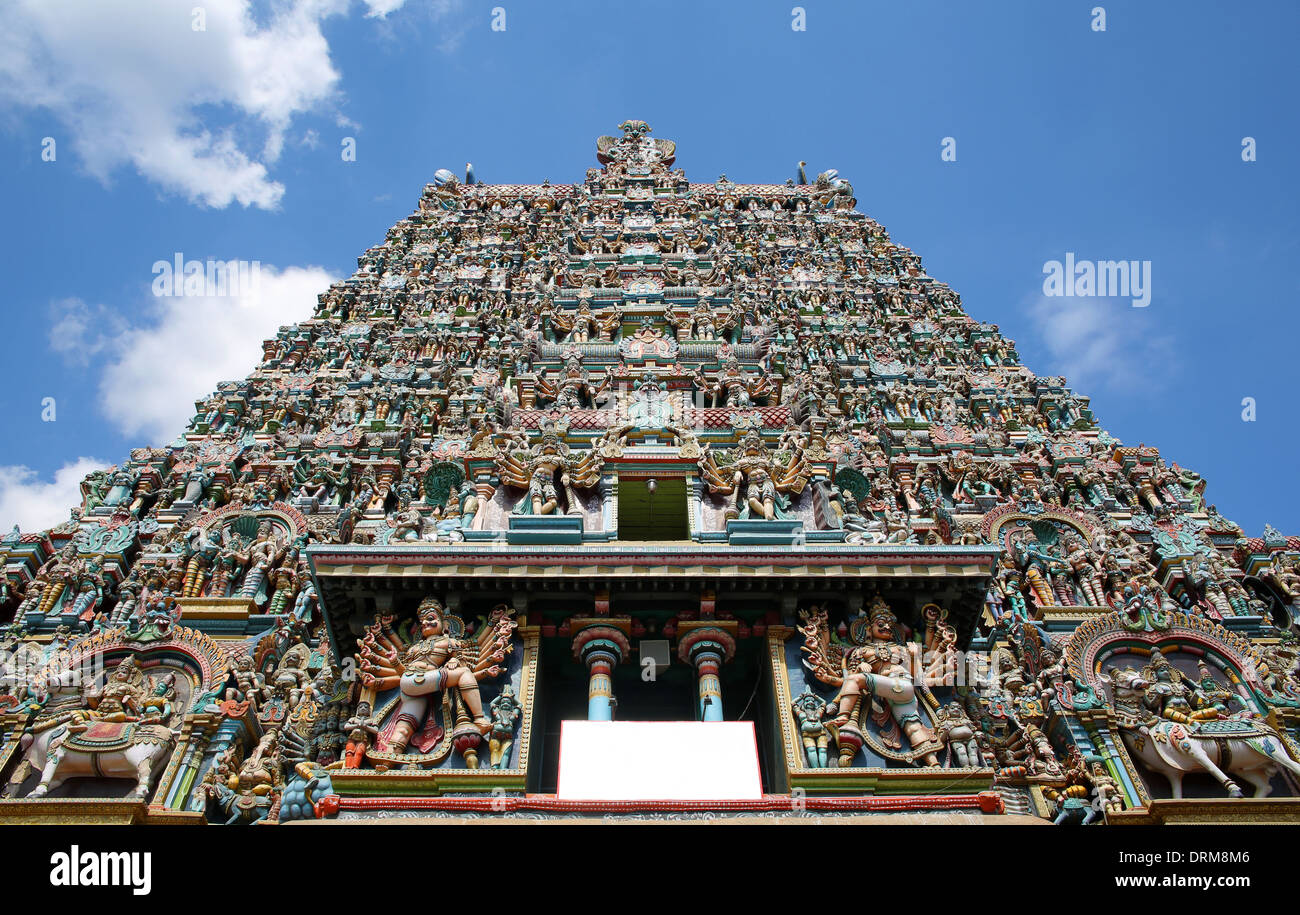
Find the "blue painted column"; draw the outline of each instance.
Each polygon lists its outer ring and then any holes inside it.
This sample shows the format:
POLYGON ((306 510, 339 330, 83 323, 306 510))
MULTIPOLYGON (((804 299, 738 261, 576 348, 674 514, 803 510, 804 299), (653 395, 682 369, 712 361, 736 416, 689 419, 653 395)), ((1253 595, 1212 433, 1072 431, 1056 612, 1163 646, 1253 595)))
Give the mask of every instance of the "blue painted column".
POLYGON ((582 661, 589 669, 588 702, 588 721, 612 721, 615 704, 612 685, 612 671, 630 650, 630 645, 623 631, 609 624, 596 624, 583 627, 574 638, 573 648, 574 656, 582 661))
POLYGON ((619 660, 613 652, 593 647, 583 655, 589 669, 588 706, 588 721, 610 721, 613 717, 612 670, 619 660))
POLYGON ((698 679, 698 716, 700 721, 722 721, 723 717, 720 679, 718 675, 723 659, 723 653, 721 646, 709 645, 699 645, 693 655, 692 659, 695 665, 698 679))
POLYGON ((698 623, 683 623, 681 629, 687 629, 680 637, 678 648, 679 659, 693 667, 697 677, 697 697, 696 720, 707 722, 720 722, 724 720, 719 672, 722 664, 733 656, 735 651, 735 638, 724 627, 726 623, 705 620, 698 623))

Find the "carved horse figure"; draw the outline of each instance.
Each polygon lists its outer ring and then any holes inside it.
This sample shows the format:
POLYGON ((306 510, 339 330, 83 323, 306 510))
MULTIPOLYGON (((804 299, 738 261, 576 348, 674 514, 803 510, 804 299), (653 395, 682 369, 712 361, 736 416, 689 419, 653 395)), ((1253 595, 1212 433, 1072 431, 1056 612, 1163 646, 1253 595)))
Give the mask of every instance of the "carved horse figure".
POLYGON ((1255 788, 1254 797, 1261 798, 1270 794, 1270 778, 1282 768, 1300 777, 1300 765, 1288 756, 1283 741, 1275 730, 1262 722, 1244 718, 1224 718, 1185 723, 1153 716, 1143 707, 1142 700, 1151 682, 1130 667, 1113 673, 1114 703, 1122 738, 1133 757, 1170 780, 1173 799, 1182 799, 1182 779, 1189 773, 1201 771, 1209 773, 1234 797, 1243 797, 1242 790, 1229 774, 1239 776, 1255 788))

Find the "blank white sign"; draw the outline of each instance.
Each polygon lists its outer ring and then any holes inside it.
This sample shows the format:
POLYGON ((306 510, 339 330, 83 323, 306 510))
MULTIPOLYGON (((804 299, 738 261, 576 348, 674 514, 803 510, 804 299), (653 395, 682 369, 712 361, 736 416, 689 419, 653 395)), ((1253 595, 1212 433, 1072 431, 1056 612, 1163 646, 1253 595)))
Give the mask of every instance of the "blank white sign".
POLYGON ((761 799, 762 788, 753 722, 659 722, 562 720, 557 795, 562 800, 714 800, 761 799))

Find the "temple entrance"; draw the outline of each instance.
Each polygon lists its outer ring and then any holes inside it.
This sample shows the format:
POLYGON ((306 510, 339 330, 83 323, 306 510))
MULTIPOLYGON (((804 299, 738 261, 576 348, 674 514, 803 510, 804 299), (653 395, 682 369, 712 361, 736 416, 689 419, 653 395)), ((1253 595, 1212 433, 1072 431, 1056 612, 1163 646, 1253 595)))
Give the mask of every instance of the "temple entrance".
POLYGON ((733 800, 760 801, 763 793, 754 728, 749 722, 567 721, 563 723, 560 775, 556 794, 561 800, 656 801, 706 801, 733 800))
MULTIPOLYGON (((588 714, 588 670, 573 660, 569 638, 544 639, 540 667, 543 672, 539 687, 540 746, 536 747, 542 759, 535 782, 530 780, 529 790, 540 794, 557 792, 562 727, 565 720, 586 721, 588 714)), ((614 668, 611 677, 615 706, 611 720, 625 722, 695 722, 699 720, 697 679, 694 671, 674 657, 668 668, 657 673, 654 679, 645 679, 635 656, 614 668)), ((774 747, 779 747, 775 724, 766 713, 770 708, 770 678, 763 678, 763 654, 757 644, 744 645, 720 672, 723 721, 752 723, 758 740, 760 773, 764 791, 777 789, 771 774, 780 768, 774 747)))
POLYGON ((696 692, 694 674, 683 665, 675 663, 652 680, 644 679, 640 668, 631 664, 622 664, 613 671, 613 688, 616 699, 615 720, 638 721, 693 721, 696 692))
POLYGON ((686 540, 689 535, 686 477, 671 477, 647 479, 620 477, 618 492, 618 539, 629 541, 659 541, 686 540))

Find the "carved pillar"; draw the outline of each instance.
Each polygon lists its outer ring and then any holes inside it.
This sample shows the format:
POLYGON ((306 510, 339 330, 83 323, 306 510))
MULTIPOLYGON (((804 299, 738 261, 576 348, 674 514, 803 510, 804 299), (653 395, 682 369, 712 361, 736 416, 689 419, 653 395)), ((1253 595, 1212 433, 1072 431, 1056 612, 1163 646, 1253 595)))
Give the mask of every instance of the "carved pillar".
POLYGON ((618 530, 619 516, 618 506, 619 486, 619 479, 617 473, 607 472, 601 475, 600 489, 602 496, 602 504, 601 513, 603 529, 606 532, 614 532, 618 530))
POLYGON ((589 668, 588 711, 588 720, 608 721, 613 719, 612 670, 621 657, 614 651, 610 650, 599 640, 592 640, 583 651, 583 659, 589 668))
MULTIPOLYGON (((251 735, 250 722, 256 719, 255 713, 250 711, 244 718, 234 718, 223 716, 215 722, 215 727, 205 745, 198 753, 186 793, 176 792, 168 802, 169 806, 179 809, 204 812, 206 805, 203 801, 196 802, 193 793, 194 787, 200 783, 200 777, 208 772, 206 767, 216 765, 219 759, 230 746, 239 740, 241 734, 251 735)), ((255 739, 247 736, 245 743, 250 746, 257 744, 255 739)))
POLYGON ((515 379, 521 409, 533 409, 536 404, 536 375, 530 372, 518 375, 515 379))
POLYGON ((702 621, 684 621, 678 625, 679 638, 678 649, 679 659, 693 667, 697 675, 697 720, 706 721, 723 721, 722 697, 719 675, 721 665, 734 656, 736 646, 734 632, 738 624, 733 620, 723 621, 706 620, 702 621))
POLYGON ((612 686, 612 669, 631 652, 627 634, 630 630, 631 619, 605 620, 576 620, 572 621, 573 628, 579 630, 573 641, 573 656, 582 661, 589 669, 588 708, 588 721, 608 721, 613 719, 614 701, 612 686))
POLYGON ((703 483, 698 473, 688 472, 686 478, 686 482, 688 498, 688 538, 694 541, 704 529, 703 512, 703 483))
POLYGON ((191 751, 191 742, 196 739, 206 744, 210 728, 219 719, 204 712, 191 712, 183 718, 176 746, 172 748, 167 766, 150 794, 154 799, 149 808, 155 810, 182 809, 186 807, 198 765, 191 751))
MULTIPOLYGON (((9 709, 0 718, 0 733, 3 733, 3 741, 0 745, 0 772, 11 778, 22 765, 23 755, 20 746, 21 737, 31 717, 25 712, 17 712, 9 709), (18 763, 13 764, 16 758, 18 763)), ((4 796, 7 786, 0 782, 0 796, 4 796)), ((13 785, 13 789, 17 790, 17 785, 13 785)))
POLYGON ((184 724, 177 751, 180 755, 179 763, 165 787, 161 785, 155 803, 169 809, 189 810, 192 792, 212 738, 223 722, 223 718, 217 715, 201 714, 189 718, 184 724))
POLYGON ((718 673, 723 661, 723 651, 720 645, 710 642, 698 644, 692 653, 691 660, 696 667, 698 691, 698 716, 701 721, 723 721, 721 687, 718 673))

